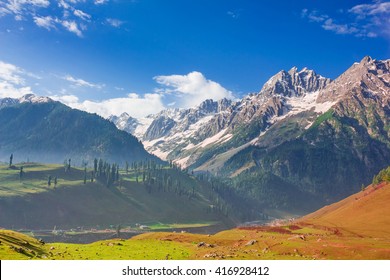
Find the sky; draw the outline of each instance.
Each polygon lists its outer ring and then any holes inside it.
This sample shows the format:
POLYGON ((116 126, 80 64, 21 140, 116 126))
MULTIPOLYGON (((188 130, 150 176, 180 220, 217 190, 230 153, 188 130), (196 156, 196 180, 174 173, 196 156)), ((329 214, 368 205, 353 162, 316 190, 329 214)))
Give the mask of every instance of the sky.
POLYGON ((368 55, 376 59, 390 59, 390 1, 288 0, 206 0, 189 1, 172 0, 0 0, 0 97, 17 97, 31 93, 41 96, 49 96, 70 106, 107 117, 112 114, 119 115, 124 112, 136 117, 142 117, 166 108, 177 107, 186 108, 196 106, 205 99, 240 98, 249 93, 258 92, 267 80, 282 69, 288 70, 294 66, 301 68, 307 67, 326 77, 334 79, 357 61, 368 55))

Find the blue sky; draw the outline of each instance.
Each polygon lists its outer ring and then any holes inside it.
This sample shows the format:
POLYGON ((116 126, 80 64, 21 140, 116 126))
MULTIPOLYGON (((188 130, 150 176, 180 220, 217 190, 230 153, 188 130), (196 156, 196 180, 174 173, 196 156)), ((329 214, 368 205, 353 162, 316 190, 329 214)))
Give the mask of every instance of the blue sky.
POLYGON ((144 0, 1 0, 0 5, 0 97, 10 96, 15 97, 28 93, 52 97, 71 106, 106 116, 125 112, 138 117, 170 107, 192 107, 207 98, 218 99, 223 97, 238 98, 248 93, 259 91, 268 78, 283 69, 307 67, 326 77, 335 78, 352 64, 367 55, 377 59, 388 59, 390 55, 390 1, 321 1, 303 0, 299 1, 207 0, 190 1, 170 0, 161 1, 144 0))

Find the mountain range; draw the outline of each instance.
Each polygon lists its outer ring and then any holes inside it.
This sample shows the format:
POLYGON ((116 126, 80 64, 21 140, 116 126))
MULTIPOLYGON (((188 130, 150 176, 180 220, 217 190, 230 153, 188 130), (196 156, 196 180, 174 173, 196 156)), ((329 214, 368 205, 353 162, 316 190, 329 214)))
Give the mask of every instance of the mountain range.
POLYGON ((234 204, 233 198, 250 206, 255 218, 260 212, 273 216, 283 216, 285 212, 302 214, 345 197, 357 191, 362 184, 367 184, 377 172, 390 164, 390 60, 375 60, 368 56, 355 63, 335 80, 323 77, 312 70, 292 68, 288 71, 281 71, 269 79, 258 92, 250 94, 239 100, 206 100, 196 107, 187 109, 168 109, 143 118, 134 118, 125 113, 119 116, 111 116, 108 121, 97 115, 74 109, 45 97, 27 95, 18 99, 6 98, 0 99, 0 160, 8 162, 10 154, 14 154, 17 161, 61 162, 69 158, 79 163, 83 161, 92 162, 95 157, 119 163, 150 159, 155 161, 166 160, 200 175, 214 176, 218 181, 213 186, 225 200, 234 204))
POLYGON ((126 114, 110 118, 118 127, 136 136, 148 151, 165 160, 172 160, 179 165, 197 172, 207 172, 225 178, 230 178, 229 183, 249 198, 256 199, 259 209, 266 207, 286 209, 303 209, 302 197, 306 197, 307 205, 316 205, 329 203, 345 197, 357 191, 362 183, 367 184, 378 171, 390 164, 390 60, 376 60, 366 56, 360 62, 355 63, 335 80, 328 79, 306 68, 299 71, 295 66, 288 71, 281 71, 269 79, 258 93, 250 94, 240 100, 232 101, 224 99, 218 101, 206 100, 197 107, 189 109, 168 109, 141 119, 135 119, 126 114))

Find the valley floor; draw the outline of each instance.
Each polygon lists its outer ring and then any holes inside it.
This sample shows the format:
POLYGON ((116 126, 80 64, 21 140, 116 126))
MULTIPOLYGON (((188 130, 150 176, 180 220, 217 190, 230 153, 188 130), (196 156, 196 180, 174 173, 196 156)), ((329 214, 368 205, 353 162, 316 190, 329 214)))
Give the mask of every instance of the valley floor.
POLYGON ((43 244, 31 237, 15 232, 4 230, 0 230, 0 259, 42 259, 65 260, 123 260, 127 259, 138 260, 159 260, 172 259, 176 260, 191 259, 221 259, 242 260, 265 259, 287 260, 291 259, 306 260, 320 259, 324 260, 361 259, 365 260, 372 259, 390 259, 390 238, 361 236, 341 229, 299 222, 291 225, 271 227, 266 226, 241 228, 223 231, 214 235, 207 235, 184 233, 152 232, 139 235, 129 239, 116 239, 100 241, 88 244, 49 243, 43 244))
MULTIPOLYGON (((83 244, 59 243, 47 243, 24 234, 4 229, 0 230, 0 260, 37 259, 68 260, 191 260, 203 259, 250 260, 258 259, 285 260, 295 259, 305 260, 390 260, 390 209, 389 205, 390 197, 390 185, 388 181, 372 185, 353 195, 341 201, 325 207, 298 220, 276 226, 260 226, 244 227, 221 231, 215 234, 196 234, 177 230, 181 225, 175 224, 176 232, 148 232, 134 236, 128 239, 120 239, 100 240, 93 243, 83 244)), ((166 224, 157 224, 155 230, 162 230, 173 225, 166 224)), ((195 226, 205 226, 203 223, 195 226)))

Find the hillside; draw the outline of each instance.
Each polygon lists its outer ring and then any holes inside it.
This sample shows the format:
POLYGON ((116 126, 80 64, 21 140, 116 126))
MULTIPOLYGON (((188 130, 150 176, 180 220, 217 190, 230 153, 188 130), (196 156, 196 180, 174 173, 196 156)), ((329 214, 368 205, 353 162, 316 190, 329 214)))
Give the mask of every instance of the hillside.
POLYGON ((104 158, 122 164, 126 161, 135 161, 149 159, 159 160, 145 151, 141 143, 133 136, 123 131, 118 130, 112 123, 96 115, 73 109, 63 104, 47 98, 40 98, 30 95, 18 99, 0 99, 0 160, 8 162, 11 153, 14 153, 15 161, 62 162, 66 159, 72 158, 73 162, 91 161, 95 158, 104 158))
POLYGON ((218 201, 218 195, 197 180, 177 169, 165 167, 152 170, 145 167, 140 167, 136 170, 130 168, 128 172, 120 169, 119 180, 108 185, 105 179, 99 179, 98 174, 91 183, 91 169, 87 170, 85 184, 84 180, 84 168, 72 168, 66 172, 64 166, 28 163, 16 165, 11 169, 6 165, 0 166, 0 227, 15 229, 42 230, 78 228, 78 227, 102 229, 120 225, 133 227, 137 224, 147 225, 180 223, 185 224, 221 224, 225 226, 232 224, 230 218, 217 209, 221 204, 223 200, 218 201), (20 180, 20 169, 23 165, 23 176, 20 180), (51 176, 51 185, 47 185, 49 176, 51 176), (56 186, 53 179, 58 177, 56 186))
POLYGON ((315 225, 319 225, 337 228, 342 231, 361 236, 389 238, 390 234, 390 209, 389 205, 390 199, 390 183, 383 182, 376 186, 368 186, 365 190, 350 196, 341 201, 325 207, 300 219, 299 222, 315 225))

